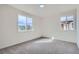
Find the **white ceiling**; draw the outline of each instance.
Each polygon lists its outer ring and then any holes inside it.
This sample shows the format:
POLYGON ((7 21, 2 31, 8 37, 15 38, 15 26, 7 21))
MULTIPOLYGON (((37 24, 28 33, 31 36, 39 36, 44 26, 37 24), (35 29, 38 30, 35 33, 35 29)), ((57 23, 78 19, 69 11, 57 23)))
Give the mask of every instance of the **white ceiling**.
POLYGON ((38 4, 13 4, 10 6, 12 6, 19 9, 31 14, 34 15, 42 17, 49 17, 55 14, 59 13, 73 9, 77 8, 79 5, 75 4, 70 5, 72 4, 46 4, 44 8, 40 8, 40 5, 38 4))

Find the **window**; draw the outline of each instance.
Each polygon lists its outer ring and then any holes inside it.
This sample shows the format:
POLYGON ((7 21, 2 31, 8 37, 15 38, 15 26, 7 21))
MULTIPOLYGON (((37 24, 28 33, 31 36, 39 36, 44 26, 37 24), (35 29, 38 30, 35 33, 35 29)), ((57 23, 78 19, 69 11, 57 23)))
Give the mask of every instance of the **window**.
POLYGON ((33 29, 32 28, 32 18, 27 17, 27 22, 26 20, 27 24, 27 30, 33 29))
POLYGON ((25 31, 26 29, 26 17, 24 16, 19 15, 18 18, 18 30, 21 31, 25 31))
POLYGON ((74 16, 63 16, 60 18, 61 24, 61 26, 62 30, 66 31, 69 30, 74 30, 74 16))
POLYGON ((20 15, 18 15, 18 31, 25 31, 33 29, 32 28, 32 18, 20 15))

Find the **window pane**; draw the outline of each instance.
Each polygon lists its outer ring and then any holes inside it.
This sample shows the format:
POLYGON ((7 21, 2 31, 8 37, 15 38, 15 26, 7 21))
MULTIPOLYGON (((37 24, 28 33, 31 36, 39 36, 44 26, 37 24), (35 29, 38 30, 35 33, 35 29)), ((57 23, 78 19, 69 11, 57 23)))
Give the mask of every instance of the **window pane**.
POLYGON ((18 26, 19 30, 25 30, 26 26, 26 17, 24 16, 19 15, 18 18, 18 26))
POLYGON ((66 16, 62 16, 60 20, 62 21, 66 21, 66 16))
POLYGON ((29 18, 28 16, 27 21, 27 27, 28 31, 30 29, 32 29, 32 18, 29 18))
POLYGON ((74 20, 74 16, 67 16, 67 21, 73 21, 74 20))

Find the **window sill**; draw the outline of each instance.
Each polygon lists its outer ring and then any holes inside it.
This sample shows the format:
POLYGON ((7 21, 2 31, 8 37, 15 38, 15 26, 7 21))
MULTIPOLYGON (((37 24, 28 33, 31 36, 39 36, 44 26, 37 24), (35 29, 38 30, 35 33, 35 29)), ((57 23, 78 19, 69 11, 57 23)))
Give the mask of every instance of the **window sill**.
POLYGON ((18 32, 23 32, 34 31, 34 29, 30 29, 32 30, 18 30, 18 32))

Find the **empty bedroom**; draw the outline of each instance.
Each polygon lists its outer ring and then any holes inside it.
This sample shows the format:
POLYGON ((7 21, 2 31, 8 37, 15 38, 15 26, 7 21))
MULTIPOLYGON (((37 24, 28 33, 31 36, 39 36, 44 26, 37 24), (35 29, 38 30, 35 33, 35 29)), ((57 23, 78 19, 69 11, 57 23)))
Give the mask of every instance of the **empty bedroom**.
POLYGON ((0 54, 79 54, 79 30, 78 32, 79 28, 79 4, 0 4, 0 54))

